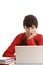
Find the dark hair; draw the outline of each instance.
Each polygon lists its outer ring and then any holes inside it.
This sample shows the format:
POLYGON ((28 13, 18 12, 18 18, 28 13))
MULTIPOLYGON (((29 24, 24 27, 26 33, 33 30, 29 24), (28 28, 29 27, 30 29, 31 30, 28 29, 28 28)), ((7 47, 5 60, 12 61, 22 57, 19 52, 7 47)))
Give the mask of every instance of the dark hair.
POLYGON ((32 27, 33 24, 37 29, 38 25, 38 21, 37 18, 33 15, 29 15, 25 16, 25 17, 23 21, 23 26, 30 27, 32 27))

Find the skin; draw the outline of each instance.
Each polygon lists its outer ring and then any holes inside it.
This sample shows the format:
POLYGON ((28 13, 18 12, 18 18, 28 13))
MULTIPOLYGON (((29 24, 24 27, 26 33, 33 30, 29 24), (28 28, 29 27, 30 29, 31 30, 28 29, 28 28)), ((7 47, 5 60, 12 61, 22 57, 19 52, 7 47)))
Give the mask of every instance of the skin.
POLYGON ((24 28, 26 32, 27 39, 29 39, 33 38, 36 34, 36 28, 33 24, 32 27, 28 27, 24 26, 24 28))

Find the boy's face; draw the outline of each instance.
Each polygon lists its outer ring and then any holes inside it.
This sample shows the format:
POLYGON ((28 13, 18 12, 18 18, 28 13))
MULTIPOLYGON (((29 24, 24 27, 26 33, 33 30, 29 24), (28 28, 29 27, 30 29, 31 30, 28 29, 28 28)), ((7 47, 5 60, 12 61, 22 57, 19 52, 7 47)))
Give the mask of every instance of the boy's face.
POLYGON ((36 28, 33 24, 32 27, 28 27, 24 26, 26 33, 27 36, 34 35, 36 32, 36 28))

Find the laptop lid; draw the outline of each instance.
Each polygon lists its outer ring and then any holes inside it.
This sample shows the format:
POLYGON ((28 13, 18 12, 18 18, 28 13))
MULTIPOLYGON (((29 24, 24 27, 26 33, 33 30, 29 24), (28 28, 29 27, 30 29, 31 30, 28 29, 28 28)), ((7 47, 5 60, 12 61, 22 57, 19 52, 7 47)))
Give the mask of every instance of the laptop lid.
POLYGON ((16 56, 16 63, 43 63, 43 46, 15 46, 16 56))

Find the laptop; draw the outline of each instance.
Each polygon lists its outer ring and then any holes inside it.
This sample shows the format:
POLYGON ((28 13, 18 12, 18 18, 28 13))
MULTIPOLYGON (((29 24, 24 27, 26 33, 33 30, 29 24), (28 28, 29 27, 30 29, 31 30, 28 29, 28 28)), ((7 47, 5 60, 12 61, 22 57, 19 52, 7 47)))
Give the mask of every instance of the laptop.
POLYGON ((43 46, 15 46, 16 58, 16 63, 43 63, 43 46))

